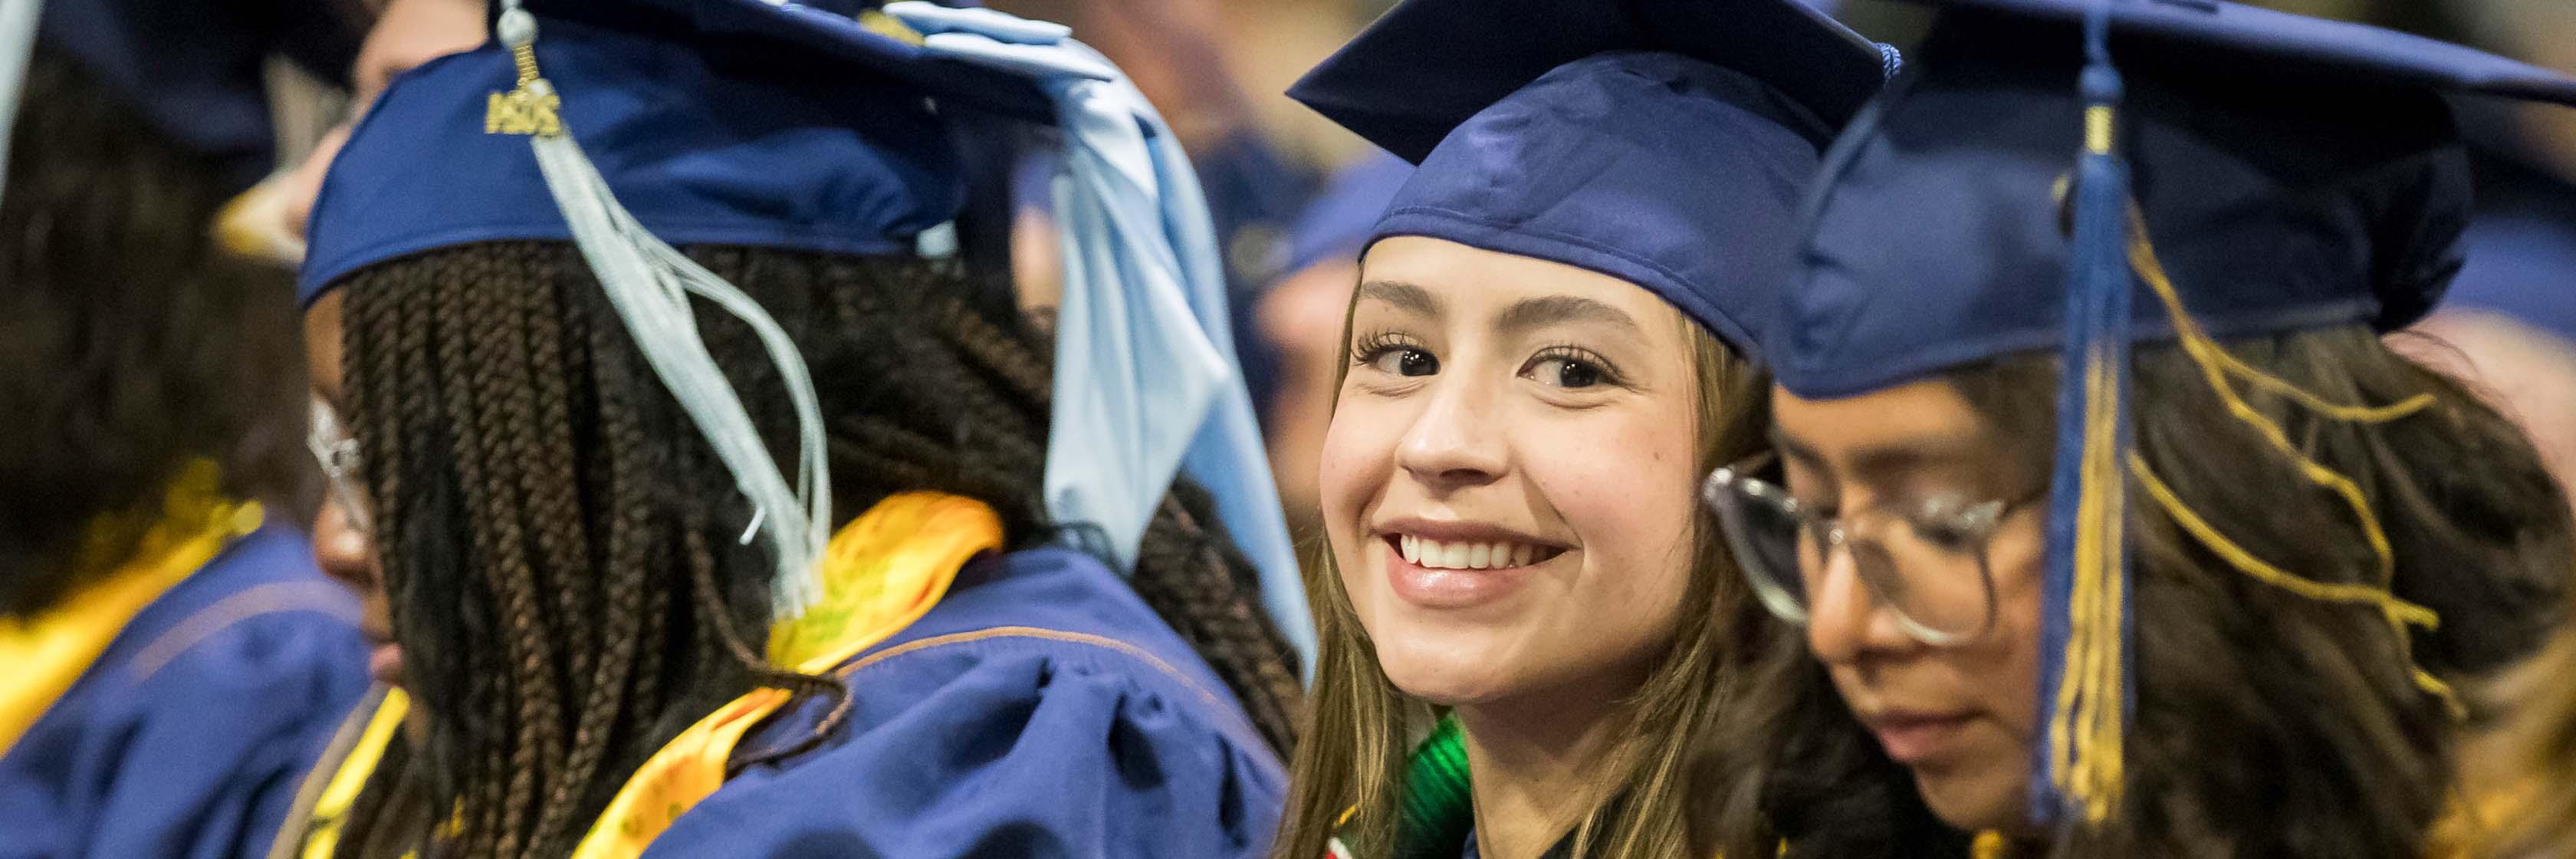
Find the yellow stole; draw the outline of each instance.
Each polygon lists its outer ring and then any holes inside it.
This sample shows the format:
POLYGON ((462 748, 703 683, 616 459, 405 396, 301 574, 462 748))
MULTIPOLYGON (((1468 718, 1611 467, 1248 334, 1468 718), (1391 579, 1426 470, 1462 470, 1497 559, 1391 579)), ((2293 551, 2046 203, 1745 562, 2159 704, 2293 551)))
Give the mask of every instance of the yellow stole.
MULTIPOLYGON (((1002 548, 1000 517, 986 504, 959 496, 917 491, 889 497, 835 533, 822 560, 824 598, 801 617, 772 626, 767 657, 773 664, 809 674, 826 673, 919 620, 944 596, 964 564, 980 553, 1002 548)), ((791 699, 787 691, 764 687, 729 702, 675 737, 637 769, 576 846, 571 859, 630 859, 637 856, 675 820, 722 785, 727 761, 741 738, 791 699)), ((407 702, 397 691, 378 708, 352 754, 333 773, 314 807, 303 842, 304 859, 328 859, 337 841, 338 826, 399 726, 407 702)))
MULTIPOLYGON (((165 493, 159 520, 120 566, 40 615, 19 622, 0 618, 0 665, 8 666, 6 682, 0 682, 0 755, 6 755, 30 728, 66 694, 138 614, 213 558, 228 543, 259 528, 263 515, 259 504, 230 502, 216 495, 216 472, 212 462, 192 462, 165 493)), ((99 554, 95 538, 86 555, 99 554)), ((93 538, 104 531, 93 526, 93 538)))

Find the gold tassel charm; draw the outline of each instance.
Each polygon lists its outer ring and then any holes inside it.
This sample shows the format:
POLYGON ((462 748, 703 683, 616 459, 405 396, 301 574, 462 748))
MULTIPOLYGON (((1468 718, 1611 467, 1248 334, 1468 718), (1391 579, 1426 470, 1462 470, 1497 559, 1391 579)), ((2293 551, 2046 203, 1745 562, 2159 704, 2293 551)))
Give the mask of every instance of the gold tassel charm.
POLYGON ((518 73, 517 86, 510 91, 490 93, 487 104, 485 133, 521 136, 556 137, 563 133, 560 111, 560 97, 539 73, 533 48, 536 26, 532 15, 515 6, 502 13, 496 28, 501 39, 512 50, 518 73))

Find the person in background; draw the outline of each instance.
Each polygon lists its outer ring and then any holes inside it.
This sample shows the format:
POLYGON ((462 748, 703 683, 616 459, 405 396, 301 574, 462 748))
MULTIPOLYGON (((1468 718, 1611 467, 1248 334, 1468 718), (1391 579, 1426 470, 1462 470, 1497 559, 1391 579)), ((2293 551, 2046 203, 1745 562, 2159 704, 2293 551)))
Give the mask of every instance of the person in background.
POLYGON ((1892 55, 1791 0, 1587 3, 1408 0, 1300 82, 1290 95, 1418 167, 1362 240, 1355 291, 1343 286, 1345 334, 1316 486, 1329 553, 1315 573, 1323 651, 1278 857, 1707 857, 1689 838, 1687 750, 1711 726, 1733 717, 1716 673, 1739 631, 1714 619, 1740 580, 1694 490, 1703 471, 1760 448, 1762 380, 1751 351, 1753 324, 1820 148, 1892 72, 1892 55))
POLYGON ((257 8, 147 0, 59 0, 7 23, 6 115, 6 175, 0 181, 0 413, 10 417, 0 441, 0 726, 0 857, 259 857, 288 811, 296 782, 366 685, 354 599, 318 572, 293 519, 313 473, 301 430, 306 408, 293 343, 291 284, 281 272, 235 257, 211 237, 218 210, 273 165, 273 138, 262 73, 270 57, 283 54, 336 78, 359 31, 329 4, 276 3, 257 8))
MULTIPOLYGON (((1130 90, 1046 23, 913 4, 772 4, 751 0, 500 3, 492 42, 400 74, 352 131, 321 185, 303 277, 313 388, 345 426, 337 500, 321 519, 321 559, 382 607, 376 662, 401 689, 364 718, 281 852, 309 856, 1250 856, 1266 849, 1284 782, 1277 758, 1294 741, 1298 661, 1264 600, 1271 578, 1236 547, 1264 524, 1230 515, 1223 490, 1171 478, 1207 400, 1147 389, 1136 404, 1173 422, 1095 441, 1076 462, 1049 452, 1111 398, 1067 362, 1122 345, 1165 377, 1226 385, 1194 316, 1166 257, 1212 263, 1213 250, 1180 241, 1191 201, 1100 185, 1099 165, 1184 169, 1167 148, 1111 150, 1093 134, 1160 126, 1130 90), (1101 231, 1103 203, 1148 220, 1153 243, 1118 232, 1116 280, 1070 310, 1051 345, 1019 315, 1007 283, 951 255, 965 167, 946 122, 970 111, 1044 122, 1085 110, 1067 137, 1073 212, 1101 231), (1167 354, 1103 340, 1099 325, 1135 320, 1142 336, 1198 335, 1200 352, 1167 354), (1098 470, 1155 456, 1163 470, 1122 485, 1098 470), (1010 52, 1015 65, 979 66, 975 50, 1010 52), (1031 57, 1061 77, 1027 78, 1031 57)), ((1102 284, 1095 253, 1069 255, 1067 284, 1102 284)))
POLYGON ((1250 334, 1239 338, 1246 381, 1259 409, 1271 466, 1296 545, 1320 547, 1320 507, 1315 485, 1319 451, 1330 417, 1343 356, 1340 340, 1359 273, 1358 258, 1381 215, 1413 169, 1405 160, 1377 150, 1337 172, 1326 191, 1307 207, 1290 228, 1287 272, 1237 306, 1237 331, 1250 334))
POLYGON ((1711 745, 1702 819, 1727 855, 1882 856, 1887 846, 1861 840, 1894 802, 1920 802, 1989 857, 2416 857, 2456 847, 2442 821, 2468 810, 2454 769, 2475 700, 2459 685, 2529 657, 2563 615, 2576 546, 2564 495, 2516 427, 2461 384, 2402 358, 2379 339, 2431 309, 2460 269, 2471 165, 2445 95, 2492 92, 2576 104, 2576 80, 2469 49, 2392 32, 2235 5, 1949 0, 1909 70, 1836 145, 1809 205, 1775 324, 1765 330, 1777 454, 1713 472, 1707 487, 1759 599, 1735 608, 1804 627, 1752 640, 1726 700, 1750 713, 1711 745))

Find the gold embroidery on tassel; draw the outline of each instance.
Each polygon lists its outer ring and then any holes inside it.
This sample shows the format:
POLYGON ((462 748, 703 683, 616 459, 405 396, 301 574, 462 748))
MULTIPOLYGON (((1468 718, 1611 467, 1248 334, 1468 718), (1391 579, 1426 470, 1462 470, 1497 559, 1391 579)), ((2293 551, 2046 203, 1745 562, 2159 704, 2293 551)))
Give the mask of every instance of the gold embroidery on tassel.
POLYGON ((513 53, 518 71, 518 84, 512 91, 491 93, 487 103, 486 134, 526 135, 552 137, 561 135, 563 128, 560 118, 560 97, 539 74, 532 44, 514 46, 513 53))

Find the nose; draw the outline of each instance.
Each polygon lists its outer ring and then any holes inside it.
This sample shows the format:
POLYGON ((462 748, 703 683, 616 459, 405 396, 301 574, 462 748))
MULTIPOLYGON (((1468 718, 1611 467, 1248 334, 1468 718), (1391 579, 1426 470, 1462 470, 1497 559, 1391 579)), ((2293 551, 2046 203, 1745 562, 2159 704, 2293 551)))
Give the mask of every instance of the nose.
POLYGON ((1508 457, 1500 434, 1487 418, 1487 398, 1470 386, 1453 384, 1435 390, 1402 439, 1397 455, 1398 465, 1422 483, 1440 492, 1487 484, 1499 478, 1506 467, 1508 457))
POLYGON ((1821 574, 1810 574, 1807 634, 1811 651, 1818 660, 1829 665, 1847 665, 1868 656, 1904 653, 1923 646, 1907 633, 1894 614, 1861 580, 1854 552, 1836 547, 1825 554, 1821 574))
POLYGON ((370 536, 351 526, 346 512, 337 500, 327 500, 318 513, 312 533, 313 551, 317 564, 323 572, 363 595, 371 594, 381 589, 381 579, 370 536))

